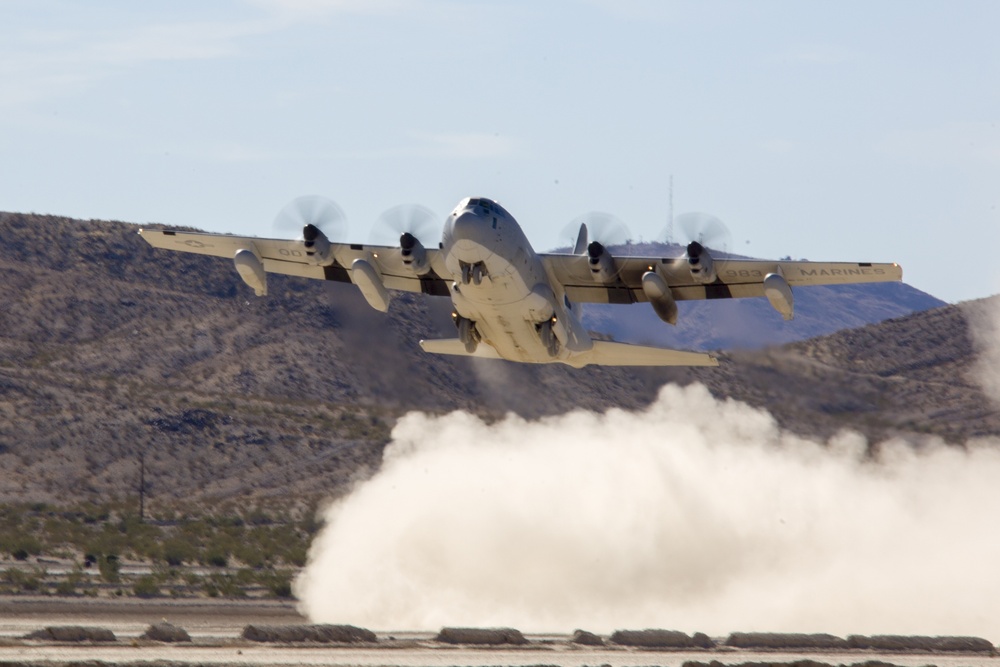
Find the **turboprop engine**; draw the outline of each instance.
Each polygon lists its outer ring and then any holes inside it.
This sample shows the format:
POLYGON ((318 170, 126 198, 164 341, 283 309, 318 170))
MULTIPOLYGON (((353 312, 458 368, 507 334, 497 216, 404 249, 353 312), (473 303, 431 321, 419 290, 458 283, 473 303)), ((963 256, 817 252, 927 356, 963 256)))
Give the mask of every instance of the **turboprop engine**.
POLYGON ((333 260, 331 244, 325 233, 316 226, 312 224, 307 224, 303 229, 303 243, 306 250, 306 255, 311 258, 315 264, 322 266, 331 264, 333 260))
POLYGON ((400 243, 402 262, 408 267, 417 275, 423 275, 427 273, 430 268, 425 247, 421 243, 417 237, 408 232, 404 232, 400 237, 400 243))
POLYGON ((707 249, 700 243, 695 240, 688 244, 685 256, 689 265, 689 269, 693 279, 704 284, 713 283, 716 279, 716 272, 713 260, 707 249))
POLYGON ((595 280, 605 283, 613 280, 616 275, 615 263, 614 259, 606 249, 604 245, 596 241, 592 241, 587 247, 587 252, 589 260, 589 266, 595 280))

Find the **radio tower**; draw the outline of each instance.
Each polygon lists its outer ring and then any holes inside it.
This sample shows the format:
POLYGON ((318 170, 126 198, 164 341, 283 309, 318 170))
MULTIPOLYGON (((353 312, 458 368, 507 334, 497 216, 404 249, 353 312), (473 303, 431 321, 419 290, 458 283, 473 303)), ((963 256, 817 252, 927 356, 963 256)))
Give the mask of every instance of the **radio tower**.
POLYGON ((669 177, 668 202, 668 217, 666 239, 667 243, 674 243, 674 221, 673 198, 673 177, 672 173, 669 177))

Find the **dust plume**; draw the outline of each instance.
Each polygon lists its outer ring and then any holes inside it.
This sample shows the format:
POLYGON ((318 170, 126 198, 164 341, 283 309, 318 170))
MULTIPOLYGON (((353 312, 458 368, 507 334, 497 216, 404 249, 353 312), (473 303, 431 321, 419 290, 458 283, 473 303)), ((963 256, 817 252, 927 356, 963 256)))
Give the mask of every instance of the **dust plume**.
POLYGON ((1000 406, 1000 296, 995 296, 990 298, 963 304, 965 316, 978 354, 973 370, 974 377, 987 395, 1000 406))
POLYGON ((306 613, 316 622, 354 623, 377 629, 437 629, 444 625, 511 626, 527 631, 569 632, 578 627, 604 632, 619 628, 663 627, 721 635, 733 630, 994 635, 1000 612, 1000 538, 993 527, 1000 510, 1000 445, 986 442, 959 448, 883 443, 875 460, 865 459, 866 442, 848 433, 821 445, 781 431, 769 414, 732 400, 715 400, 703 386, 664 386, 655 402, 643 411, 576 412, 529 422, 515 416, 491 425, 460 411, 440 418, 412 412, 397 423, 380 472, 330 508, 295 590, 306 613))

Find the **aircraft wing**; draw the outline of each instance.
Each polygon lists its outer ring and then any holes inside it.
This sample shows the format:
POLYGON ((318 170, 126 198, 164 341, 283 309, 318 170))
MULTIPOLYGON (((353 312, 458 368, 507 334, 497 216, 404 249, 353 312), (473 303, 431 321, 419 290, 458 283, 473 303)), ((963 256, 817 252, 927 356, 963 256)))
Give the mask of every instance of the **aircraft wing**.
POLYGON ((380 276, 385 287, 389 289, 445 296, 449 295, 449 282, 439 276, 447 275, 439 250, 435 248, 426 248, 429 271, 419 276, 405 265, 399 246, 385 246, 331 243, 331 253, 335 261, 327 266, 320 266, 309 257, 302 240, 288 240, 157 229, 142 229, 138 232, 150 245, 156 248, 228 258, 232 260, 239 250, 248 249, 258 256, 266 272, 317 279, 352 283, 350 268, 357 259, 366 259, 380 276))
POLYGON ((542 258, 551 277, 563 285, 570 300, 583 303, 632 303, 649 301, 642 287, 642 275, 648 271, 655 271, 666 281, 675 300, 721 299, 765 296, 764 279, 768 274, 779 273, 789 286, 820 285, 902 281, 902 268, 896 263, 842 262, 836 263, 778 260, 734 259, 714 259, 717 277, 713 282, 705 284, 694 279, 686 258, 636 257, 615 258, 617 273, 611 280, 597 280, 592 272, 586 255, 544 254, 542 258))

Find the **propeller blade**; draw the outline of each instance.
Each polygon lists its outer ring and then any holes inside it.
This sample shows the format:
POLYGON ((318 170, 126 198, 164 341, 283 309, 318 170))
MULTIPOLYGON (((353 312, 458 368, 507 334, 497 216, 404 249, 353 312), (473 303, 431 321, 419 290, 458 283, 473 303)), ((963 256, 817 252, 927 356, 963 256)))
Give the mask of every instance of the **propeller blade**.
POLYGON ((412 249, 412 240, 419 240, 421 244, 430 247, 436 247, 441 236, 442 222, 434 212, 427 208, 416 204, 407 204, 393 207, 387 210, 380 215, 372 229, 370 236, 370 243, 378 245, 391 245, 400 244, 405 248, 405 243, 410 241, 412 249))
POLYGON ((610 213, 596 211, 586 213, 578 217, 570 224, 574 227, 586 225, 589 240, 598 242, 606 247, 630 245, 631 241, 631 232, 624 222, 610 213))
POLYGON ((330 199, 317 195, 307 195, 295 199, 281 209, 274 221, 274 228, 281 236, 302 238, 307 241, 314 241, 320 230, 330 240, 335 242, 345 239, 347 230, 347 219, 342 209, 330 199))
POLYGON ((731 234, 723 221, 714 215, 702 212, 692 212, 679 215, 675 218, 675 222, 688 242, 695 242, 703 248, 708 248, 717 253, 726 254, 731 244, 731 234))
POLYGON ((608 213, 595 211, 586 213, 574 219, 564 230, 564 237, 572 238, 575 230, 576 241, 573 247, 575 255, 586 255, 592 272, 599 270, 604 279, 616 280, 625 263, 621 260, 632 256, 637 248, 633 244, 630 230, 618 217, 608 213))

